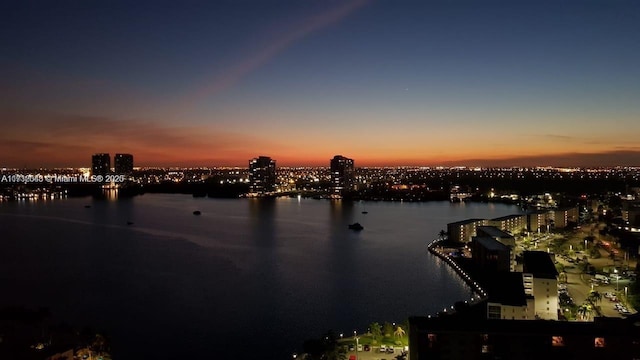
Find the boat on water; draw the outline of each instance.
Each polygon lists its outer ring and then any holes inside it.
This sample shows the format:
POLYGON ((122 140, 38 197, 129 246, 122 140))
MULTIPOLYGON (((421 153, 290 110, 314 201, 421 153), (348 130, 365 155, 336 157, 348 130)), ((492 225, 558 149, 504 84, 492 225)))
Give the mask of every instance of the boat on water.
POLYGON ((91 205, 86 205, 83 207, 87 208, 91 208, 91 205))
POLYGON ((127 225, 132 225, 135 224, 131 221, 127 221, 127 225))
POLYGON ((368 211, 362 211, 362 214, 368 214, 368 211))
POLYGON ((194 213, 192 214, 197 215, 201 215, 201 211, 197 210, 192 212, 194 213))
POLYGON ((361 224, 356 222, 356 223, 347 225, 349 226, 347 227, 352 230, 359 231, 363 230, 364 228, 361 224))

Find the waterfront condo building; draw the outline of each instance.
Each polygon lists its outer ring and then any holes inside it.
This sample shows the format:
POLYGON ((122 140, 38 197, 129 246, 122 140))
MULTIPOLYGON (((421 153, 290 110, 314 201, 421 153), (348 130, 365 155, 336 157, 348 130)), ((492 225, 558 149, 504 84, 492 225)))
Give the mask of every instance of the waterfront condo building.
POLYGON ((508 272, 513 270, 511 259, 511 251, 510 247, 489 236, 473 236, 471 243, 472 262, 486 271, 493 271, 508 272))
POLYGON ((491 238, 504 245, 509 249, 509 266, 507 271, 514 271, 516 266, 515 250, 516 246, 515 238, 510 234, 494 226, 477 226, 476 232, 478 237, 486 237, 491 238))
POLYGON ((110 166, 111 164, 110 159, 110 155, 107 153, 101 153, 92 155, 92 165, 91 170, 92 168, 91 175, 100 175, 104 177, 106 175, 110 172, 110 166))
POLYGON ((489 225, 494 226, 501 230, 506 231, 514 235, 518 235, 527 229, 527 216, 524 214, 516 214, 512 215, 509 215, 489 220, 489 225))
POLYGON ((114 158, 114 168, 115 174, 121 175, 125 174, 131 174, 133 171, 133 155, 129 154, 116 154, 114 158))
POLYGON ((354 189, 355 179, 354 160, 337 154, 333 159, 330 160, 331 182, 331 194, 337 196, 341 196, 345 193, 354 189))
POLYGON ((449 240, 453 241, 462 242, 467 242, 471 241, 472 237, 476 235, 476 230, 478 226, 483 226, 488 224, 488 220, 484 219, 470 219, 447 224, 447 231, 449 240))
POLYGON ((519 272, 493 272, 490 276, 492 280, 483 282, 484 287, 488 293, 487 304, 487 319, 520 320, 531 320, 535 319, 534 308, 534 300, 533 296, 525 294, 523 278, 523 274, 519 272))
POLYGON ((260 156, 256 158, 249 160, 249 179, 250 187, 249 189, 250 193, 257 195, 263 195, 271 193, 276 190, 276 161, 266 156, 260 156))

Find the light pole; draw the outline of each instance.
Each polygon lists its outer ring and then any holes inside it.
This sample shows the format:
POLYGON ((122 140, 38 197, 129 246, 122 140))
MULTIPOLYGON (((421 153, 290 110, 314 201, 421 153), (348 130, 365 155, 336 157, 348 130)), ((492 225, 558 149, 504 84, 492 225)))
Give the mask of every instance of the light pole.
POLYGON ((625 286, 624 290, 625 294, 625 302, 628 306, 628 286, 625 286))
POLYGON ((616 274, 618 273, 617 269, 614 269, 614 273, 616 278, 616 292, 620 291, 619 290, 619 276, 616 274))
POLYGON ((356 341, 356 360, 358 360, 358 351, 359 341, 359 337, 357 337, 357 334, 355 330, 354 331, 354 337, 356 341))

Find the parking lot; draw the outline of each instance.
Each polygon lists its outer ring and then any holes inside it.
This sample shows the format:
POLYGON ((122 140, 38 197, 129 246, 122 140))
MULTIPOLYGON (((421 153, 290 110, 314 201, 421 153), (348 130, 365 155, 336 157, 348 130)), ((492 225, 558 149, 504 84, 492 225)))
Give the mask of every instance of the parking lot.
POLYGON ((381 346, 371 346, 367 348, 361 344, 358 352, 355 351, 355 347, 351 350, 347 350, 347 358, 352 360, 356 359, 356 355, 358 360, 389 360, 396 359, 396 357, 406 351, 405 354, 407 354, 406 359, 408 359, 408 348, 397 346, 390 350, 388 346, 381 350, 381 346))

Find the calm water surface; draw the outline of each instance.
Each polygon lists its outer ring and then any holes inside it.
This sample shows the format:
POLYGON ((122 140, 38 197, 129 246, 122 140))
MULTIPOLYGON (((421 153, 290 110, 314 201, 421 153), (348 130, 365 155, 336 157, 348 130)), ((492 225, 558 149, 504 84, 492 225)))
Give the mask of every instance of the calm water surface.
POLYGON ((377 202, 349 203, 287 198, 269 201, 252 199, 217 200, 178 195, 148 195, 112 201, 87 198, 32 202, 0 202, 0 304, 50 308, 55 317, 79 326, 86 325, 103 330, 111 337, 113 354, 120 359, 167 359, 188 357, 289 359, 292 352, 301 350, 302 342, 332 329, 338 332, 364 331, 370 322, 401 322, 409 316, 430 314, 469 296, 469 290, 447 266, 426 251, 426 246, 447 223, 468 218, 492 218, 519 212, 516 207, 498 204, 402 203, 377 202), (346 225, 358 221, 366 228, 360 233, 349 231, 346 225), (193 216, 193 210, 201 210, 202 216, 193 216))

